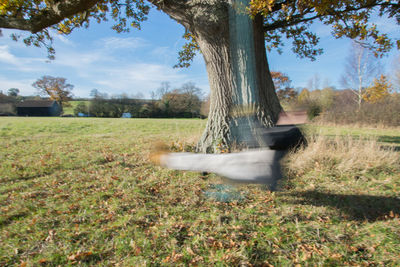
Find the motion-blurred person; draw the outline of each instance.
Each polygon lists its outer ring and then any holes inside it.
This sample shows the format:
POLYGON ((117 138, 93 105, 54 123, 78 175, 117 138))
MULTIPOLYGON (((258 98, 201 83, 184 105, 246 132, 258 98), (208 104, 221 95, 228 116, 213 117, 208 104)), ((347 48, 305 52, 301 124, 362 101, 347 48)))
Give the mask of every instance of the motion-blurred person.
POLYGON ((252 133, 247 129, 243 129, 242 132, 246 132, 241 140, 250 150, 235 153, 217 154, 177 153, 158 153, 152 156, 152 160, 162 166, 173 169, 215 173, 232 181, 242 183, 249 183, 264 184, 268 186, 271 191, 275 190, 277 183, 282 177, 280 161, 289 150, 297 149, 299 147, 307 143, 301 131, 296 125, 306 122, 306 114, 303 112, 281 113, 276 127, 266 128, 252 122, 250 127, 252 133))

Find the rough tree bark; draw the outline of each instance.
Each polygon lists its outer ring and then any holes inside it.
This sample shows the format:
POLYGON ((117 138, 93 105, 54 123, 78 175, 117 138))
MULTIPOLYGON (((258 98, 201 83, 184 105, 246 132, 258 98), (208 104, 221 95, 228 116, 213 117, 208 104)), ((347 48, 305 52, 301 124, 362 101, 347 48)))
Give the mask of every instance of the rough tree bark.
POLYGON ((272 126, 277 120, 281 107, 275 91, 267 60, 264 39, 263 20, 260 16, 252 20, 244 11, 244 7, 249 0, 235 0, 231 1, 221 0, 205 0, 180 1, 174 0, 155 4, 162 10, 193 33, 199 45, 206 64, 211 92, 211 102, 210 111, 206 128, 197 148, 201 152, 218 152, 218 148, 225 147, 229 148, 232 144, 246 142, 253 127, 259 123, 266 126, 272 126), (250 27, 245 27, 246 22, 250 27))

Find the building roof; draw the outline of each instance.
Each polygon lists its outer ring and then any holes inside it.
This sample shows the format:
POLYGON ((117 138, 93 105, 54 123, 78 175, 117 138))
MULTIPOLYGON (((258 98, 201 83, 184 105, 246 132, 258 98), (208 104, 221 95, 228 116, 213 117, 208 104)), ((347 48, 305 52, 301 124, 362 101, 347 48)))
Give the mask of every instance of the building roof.
POLYGON ((56 101, 52 100, 26 100, 22 102, 21 102, 16 105, 16 107, 52 107, 56 101))

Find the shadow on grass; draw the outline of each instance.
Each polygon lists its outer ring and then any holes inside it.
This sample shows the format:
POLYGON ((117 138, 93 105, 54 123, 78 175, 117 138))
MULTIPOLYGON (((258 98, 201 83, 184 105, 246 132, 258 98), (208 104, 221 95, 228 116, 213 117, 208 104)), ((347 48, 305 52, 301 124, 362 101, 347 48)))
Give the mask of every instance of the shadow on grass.
POLYGON ((0 227, 3 227, 8 225, 15 221, 28 216, 30 214, 26 212, 18 212, 18 213, 7 216, 5 216, 0 219, 0 227))
POLYGON ((308 191, 304 192, 291 193, 292 196, 297 198, 293 200, 293 204, 304 204, 316 206, 330 206, 341 210, 347 219, 361 221, 367 220, 370 221, 384 220, 391 216, 389 214, 400 214, 400 198, 394 197, 363 195, 355 195, 337 194, 314 191, 308 191))
POLYGON ((397 144, 400 144, 400 136, 394 136, 384 135, 380 135, 382 136, 378 136, 378 141, 381 142, 397 144))
MULTIPOLYGON (((57 166, 47 170, 37 173, 30 175, 23 174, 18 176, 11 177, 7 177, 0 179, 0 182, 3 183, 13 182, 26 181, 43 178, 54 174, 59 171, 73 171, 86 169, 87 167, 81 164, 78 165, 69 167, 59 166, 57 166)), ((85 163, 89 166, 98 165, 105 165, 110 163, 111 162, 101 159, 95 161, 85 163)), ((133 168, 139 166, 139 165, 135 164, 137 165, 127 165, 127 167, 133 168)), ((1 194, 8 191, 0 191, 0 195, 1 194)))
POLYGON ((391 145, 386 145, 388 146, 381 146, 382 149, 387 150, 398 152, 400 152, 400 145, 393 145, 395 146, 391 145))
POLYGON ((383 148, 389 148, 394 150, 395 151, 400 151, 400 136, 395 136, 381 135, 383 136, 378 136, 378 141, 380 142, 389 143, 392 145, 388 146, 383 146, 383 148))

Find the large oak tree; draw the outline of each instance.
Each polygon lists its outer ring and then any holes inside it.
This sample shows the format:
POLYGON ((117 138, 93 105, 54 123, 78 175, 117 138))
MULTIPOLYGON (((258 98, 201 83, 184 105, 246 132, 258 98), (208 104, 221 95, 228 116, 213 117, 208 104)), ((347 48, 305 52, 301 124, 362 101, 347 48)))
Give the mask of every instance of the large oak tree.
POLYGON ((44 76, 39 79, 31 85, 38 90, 39 94, 41 95, 50 97, 50 99, 57 101, 60 105, 62 109, 70 103, 68 103, 72 98, 72 92, 71 92, 74 87, 73 85, 66 82, 66 79, 61 77, 44 76))
MULTIPOLYGON (((130 26, 140 28, 140 23, 144 21, 151 7, 155 7, 166 13, 173 19, 184 26, 187 32, 185 36, 188 41, 180 55, 179 66, 188 66, 197 48, 201 51, 206 63, 211 91, 211 101, 209 118, 205 132, 199 143, 200 151, 213 151, 218 142, 227 146, 241 139, 240 135, 246 132, 237 128, 251 121, 249 114, 253 114, 253 119, 267 126, 272 126, 276 121, 281 108, 277 98, 267 62, 266 51, 273 48, 280 49, 284 38, 291 39, 293 43, 293 51, 301 57, 314 58, 323 51, 316 48, 318 36, 310 30, 310 26, 315 20, 331 26, 335 38, 346 37, 358 40, 370 48, 378 55, 386 52, 392 48, 393 42, 384 34, 380 34, 371 20, 371 15, 384 16, 394 20, 400 25, 400 1, 392 0, 235 0, 63 0, 58 0, 12 0, 0 2, 0 28, 20 29, 33 33, 23 41, 28 44, 46 45, 50 53, 55 52, 46 40, 52 39, 47 28, 55 28, 61 33, 67 34, 77 27, 88 26, 91 20, 103 21, 111 16, 116 21, 114 28, 117 32, 127 31, 130 26)), ((400 48, 400 40, 396 44, 400 48)), ((251 129, 251 126, 242 129, 251 129)))

